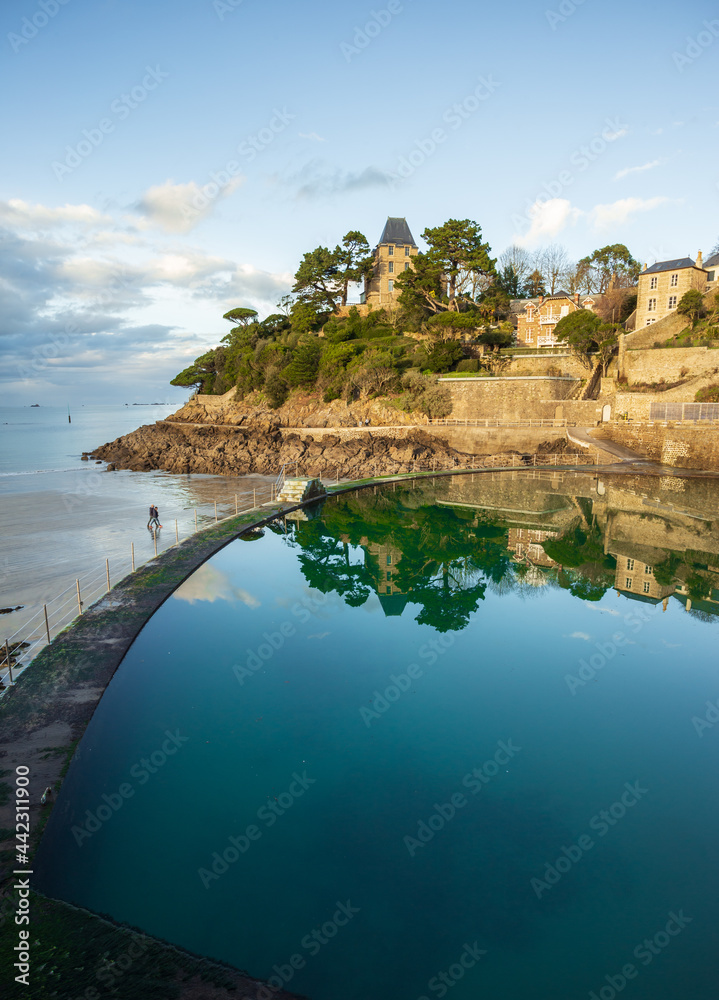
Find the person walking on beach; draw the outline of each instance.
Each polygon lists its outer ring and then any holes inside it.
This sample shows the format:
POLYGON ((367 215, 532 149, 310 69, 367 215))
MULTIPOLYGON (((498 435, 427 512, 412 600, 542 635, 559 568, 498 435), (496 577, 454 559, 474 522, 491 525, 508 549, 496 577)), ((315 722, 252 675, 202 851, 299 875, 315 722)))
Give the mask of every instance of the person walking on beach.
POLYGON ((159 527, 159 513, 157 508, 154 504, 149 507, 149 520, 147 525, 148 529, 155 527, 159 527))

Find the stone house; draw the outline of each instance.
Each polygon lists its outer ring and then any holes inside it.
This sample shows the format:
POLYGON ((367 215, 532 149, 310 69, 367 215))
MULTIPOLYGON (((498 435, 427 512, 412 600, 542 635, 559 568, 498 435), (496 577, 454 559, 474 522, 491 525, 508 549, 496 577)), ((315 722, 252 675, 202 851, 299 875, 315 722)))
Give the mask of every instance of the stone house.
POLYGON ((635 330, 640 329, 662 319, 675 310, 684 293, 693 288, 703 293, 707 290, 708 275, 703 265, 701 251, 695 263, 690 257, 654 263, 651 267, 645 266, 639 276, 635 330))
POLYGON ((397 303, 399 294, 395 289, 394 283, 397 275, 410 268, 412 257, 416 256, 419 251, 405 218, 388 217, 378 244, 374 251, 375 259, 374 271, 370 279, 366 281, 364 290, 361 294, 360 302, 373 310, 397 303))
POLYGON ((552 295, 525 300, 517 313, 517 340, 519 346, 543 348, 555 346, 559 343, 554 334, 554 329, 561 318, 580 309, 587 309, 593 311, 598 301, 598 296, 587 295, 583 296, 578 293, 571 295, 562 290, 552 295))
POLYGON ((704 268, 707 272, 707 285, 708 289, 712 290, 719 287, 719 252, 709 257, 703 265, 704 268))

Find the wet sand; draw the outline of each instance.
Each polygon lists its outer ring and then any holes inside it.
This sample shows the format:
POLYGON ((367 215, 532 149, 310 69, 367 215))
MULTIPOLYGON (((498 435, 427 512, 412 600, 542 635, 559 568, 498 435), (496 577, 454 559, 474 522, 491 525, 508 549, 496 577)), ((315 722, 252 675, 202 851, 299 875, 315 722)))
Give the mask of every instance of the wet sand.
POLYGON ((76 578, 80 578, 83 597, 99 596, 105 584, 105 559, 109 559, 112 585, 131 571, 131 543, 134 543, 136 568, 154 555, 153 535, 147 528, 149 504, 157 504, 163 529, 158 532, 158 553, 175 544, 175 522, 177 518, 180 540, 195 531, 194 511, 197 507, 199 527, 214 522, 214 499, 218 500, 218 517, 234 513, 236 493, 240 511, 253 505, 256 490, 257 503, 269 499, 272 477, 253 475, 234 477, 103 471, 105 467, 80 462, 76 471, 26 474, 3 478, 0 488, 0 536, 3 540, 0 556, 0 608, 23 606, 22 610, 0 616, 0 642, 9 637, 60 594, 71 587, 64 610, 55 599, 55 621, 71 611, 76 578))

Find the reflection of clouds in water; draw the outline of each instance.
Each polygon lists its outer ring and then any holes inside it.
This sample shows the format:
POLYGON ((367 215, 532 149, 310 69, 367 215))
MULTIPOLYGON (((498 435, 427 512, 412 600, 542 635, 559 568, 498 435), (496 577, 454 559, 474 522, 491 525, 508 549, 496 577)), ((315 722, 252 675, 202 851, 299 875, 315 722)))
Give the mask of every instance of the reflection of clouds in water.
POLYGON ((192 574, 171 596, 175 599, 182 600, 192 604, 198 601, 204 601, 213 602, 217 600, 224 600, 229 602, 237 600, 252 608, 260 607, 260 602, 246 590, 234 586, 226 574, 209 564, 205 564, 192 574))
POLYGON ((580 631, 576 631, 565 637, 579 639, 586 641, 590 641, 591 637, 588 633, 580 631))

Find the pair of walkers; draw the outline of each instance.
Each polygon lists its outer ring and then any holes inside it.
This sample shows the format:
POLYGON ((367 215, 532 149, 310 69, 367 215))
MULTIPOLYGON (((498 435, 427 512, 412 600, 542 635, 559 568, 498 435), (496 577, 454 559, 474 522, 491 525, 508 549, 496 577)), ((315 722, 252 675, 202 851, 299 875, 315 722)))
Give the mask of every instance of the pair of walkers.
POLYGON ((157 506, 153 504, 149 509, 149 518, 147 526, 148 529, 157 528, 161 528, 162 526, 159 521, 159 512, 157 506))

